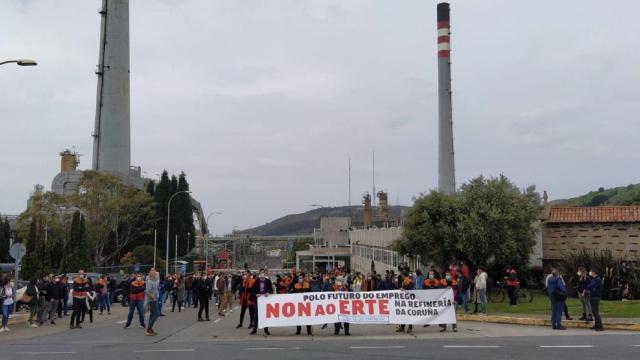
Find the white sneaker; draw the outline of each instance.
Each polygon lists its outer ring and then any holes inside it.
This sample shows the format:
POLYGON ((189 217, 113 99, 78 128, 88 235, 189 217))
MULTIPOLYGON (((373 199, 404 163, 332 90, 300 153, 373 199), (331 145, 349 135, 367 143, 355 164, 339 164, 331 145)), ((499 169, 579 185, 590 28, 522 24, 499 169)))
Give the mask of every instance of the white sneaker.
POLYGON ((11 331, 8 327, 4 327, 4 331, 9 332, 11 331))
POLYGON ((7 331, 5 329, 5 328, 0 328, 0 333, 7 331))
POLYGON ((29 326, 32 328, 36 328, 39 326, 37 324, 33 323, 29 326))
POLYGON ((232 308, 230 311, 229 309, 229 313, 233 313, 233 312, 232 308))

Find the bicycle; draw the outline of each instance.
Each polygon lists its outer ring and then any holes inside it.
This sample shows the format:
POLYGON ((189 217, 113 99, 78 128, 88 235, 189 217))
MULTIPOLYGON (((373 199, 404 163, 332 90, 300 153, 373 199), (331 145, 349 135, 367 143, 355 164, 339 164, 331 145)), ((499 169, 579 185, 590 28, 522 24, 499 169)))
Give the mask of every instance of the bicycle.
MULTIPOLYGON (((506 295, 506 285, 500 282, 496 282, 496 284, 490 291, 488 296, 490 302, 495 303, 501 303, 505 301, 506 295)), ((533 300, 533 293, 529 289, 523 288, 517 288, 516 293, 517 303, 531 303, 533 300)))

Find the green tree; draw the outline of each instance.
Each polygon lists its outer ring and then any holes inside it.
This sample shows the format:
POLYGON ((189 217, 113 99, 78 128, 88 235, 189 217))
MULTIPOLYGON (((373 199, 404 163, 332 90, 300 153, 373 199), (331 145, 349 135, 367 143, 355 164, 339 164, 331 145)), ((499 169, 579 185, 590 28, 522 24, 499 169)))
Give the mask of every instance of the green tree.
POLYGON ((44 251, 44 242, 41 235, 40 227, 36 218, 33 218, 29 227, 29 231, 26 243, 25 242, 26 252, 22 260, 22 271, 21 273, 23 278, 29 280, 33 280, 38 278, 46 271, 43 266, 43 260, 42 256, 44 251))
POLYGON ((118 178, 109 174, 92 171, 85 171, 80 181, 80 190, 78 194, 70 198, 71 202, 83 212, 86 223, 87 234, 91 244, 93 261, 97 266, 117 261, 128 246, 138 240, 148 235, 154 222, 154 203, 150 195, 131 186, 125 184, 118 178))
POLYGON ((40 186, 36 186, 35 190, 30 196, 27 209, 18 216, 17 222, 16 239, 29 239, 29 234, 31 230, 31 226, 34 221, 38 224, 37 232, 42 238, 43 246, 40 250, 39 258, 45 271, 59 272, 61 254, 67 231, 67 222, 68 218, 64 214, 64 207, 67 206, 66 199, 60 195, 50 192, 44 192, 40 186))
MULTIPOLYGON (((177 228, 176 232, 178 235, 178 256, 184 256, 193 248, 194 240, 195 229, 193 221, 193 208, 189 194, 182 194, 175 197, 174 199, 175 205, 171 205, 176 207, 177 228)), ((189 191, 189 185, 187 181, 185 172, 181 172, 178 178, 178 182, 177 191, 189 191)))
POLYGON ((10 242, 11 232, 10 226, 7 218, 5 217, 4 219, 0 218, 0 262, 13 262, 9 255, 10 242))
POLYGON ((535 235, 536 229, 533 224, 539 219, 541 208, 541 198, 533 185, 523 191, 501 174, 499 177, 487 179, 481 176, 462 186, 460 194, 462 216, 459 226, 461 237, 457 244, 457 250, 473 262, 477 264, 493 264, 523 266, 527 264, 535 242, 535 235))
POLYGON ((154 224, 155 229, 157 229, 157 234, 158 242, 157 244, 159 252, 164 255, 166 252, 166 243, 164 240, 166 237, 167 207, 169 199, 172 196, 170 179, 167 171, 165 169, 161 175, 160 181, 155 188, 154 198, 156 206, 155 207, 155 216, 156 220, 154 224))
POLYGON ((404 219, 403 238, 393 244, 394 248, 401 253, 414 256, 419 255, 430 260, 436 264, 445 265, 456 255, 456 247, 458 239, 458 228, 461 216, 459 195, 449 196, 437 191, 432 191, 429 195, 423 196, 417 199, 412 207, 408 209, 404 219))
POLYGON ((481 176, 463 185, 457 194, 447 195, 434 191, 416 200, 414 206, 408 210, 403 231, 403 238, 394 243, 393 247, 403 254, 421 255, 438 265, 444 266, 456 258, 468 260, 476 264, 492 265, 496 266, 509 264, 520 266, 526 265, 535 242, 535 224, 541 211, 540 197, 533 186, 521 191, 503 175, 499 177, 487 179, 481 176))
POLYGON ((92 268, 91 253, 91 246, 87 237, 84 218, 79 211, 76 211, 73 216, 70 229, 68 239, 65 243, 64 247, 62 263, 62 272, 66 273, 71 272, 76 272, 81 269, 88 270, 92 268))

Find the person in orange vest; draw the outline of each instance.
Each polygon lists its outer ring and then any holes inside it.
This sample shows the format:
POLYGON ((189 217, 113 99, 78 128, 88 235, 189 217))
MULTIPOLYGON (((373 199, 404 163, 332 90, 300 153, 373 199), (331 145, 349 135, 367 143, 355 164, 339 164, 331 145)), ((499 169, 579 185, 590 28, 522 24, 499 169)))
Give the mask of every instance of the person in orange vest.
POLYGON ((513 307, 517 306, 517 297, 516 292, 520 285, 518 280, 517 273, 514 267, 510 267, 507 271, 506 284, 509 297, 510 301, 510 306, 513 307))
POLYGON ((429 271, 428 276, 425 278, 423 286, 424 289, 435 289, 440 287, 440 280, 438 280, 435 276, 435 272, 433 271, 429 271))
POLYGON ((146 329, 145 323, 144 312, 144 307, 145 293, 146 287, 143 278, 142 274, 138 274, 135 279, 131 282, 130 286, 129 295, 129 310, 128 314, 127 321, 124 327, 126 329, 130 327, 133 317, 134 312, 137 308, 141 327, 146 329))
MULTIPOLYGON (((399 275, 398 281, 400 284, 402 290, 415 290, 415 285, 413 279, 410 275, 408 271, 405 270, 402 275, 399 275)), ((413 326, 411 323, 407 326, 405 324, 401 324, 395 332, 404 332, 407 327, 406 334, 411 334, 413 330, 413 326)))
MULTIPOLYGON (((291 293, 300 293, 309 292, 310 290, 310 283, 308 278, 304 278, 302 277, 304 276, 300 275, 297 277, 297 281, 291 290, 291 293)), ((312 326, 307 324, 306 329, 307 335, 312 335, 312 326)), ((296 326, 296 335, 300 335, 301 333, 301 326, 296 326)))
MULTIPOLYGON (((458 283, 456 279, 452 277, 452 273, 446 273, 444 278, 440 280, 440 284, 439 288, 443 289, 448 288, 452 288, 454 295, 454 312, 455 310, 455 302, 457 298, 457 293, 458 283)), ((440 324, 441 329, 440 332, 446 332, 447 328, 447 324, 440 324)), ((457 332, 457 324, 453 323, 452 326, 453 332, 457 332)))
POLYGON ((242 328, 245 314, 248 308, 249 314, 250 324, 248 328, 253 328, 254 310, 253 303, 250 292, 255 282, 255 280, 250 271, 246 271, 243 275, 243 280, 239 289, 239 302, 241 306, 240 317, 239 323, 235 328, 242 328))
POLYGON ((276 284, 277 288, 277 293, 280 294, 286 294, 290 292, 290 287, 292 282, 291 278, 287 275, 285 274, 284 276, 280 277, 276 284))
POLYGON ((70 329, 78 328, 76 329, 82 328, 80 325, 82 313, 82 310, 85 305, 85 301, 89 287, 84 270, 79 270, 79 275, 74 279, 72 291, 73 303, 73 310, 71 318, 70 329))

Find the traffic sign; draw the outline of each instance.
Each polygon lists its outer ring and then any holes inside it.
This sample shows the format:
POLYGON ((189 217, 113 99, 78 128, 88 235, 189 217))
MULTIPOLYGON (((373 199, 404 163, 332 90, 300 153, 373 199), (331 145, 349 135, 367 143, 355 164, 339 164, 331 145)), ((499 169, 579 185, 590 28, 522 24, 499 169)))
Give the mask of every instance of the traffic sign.
POLYGON ((11 247, 9 251, 10 256, 14 259, 15 259, 17 263, 20 263, 22 259, 26 252, 26 248, 24 244, 21 242, 15 242, 11 247))

